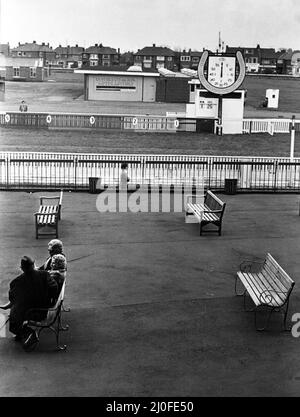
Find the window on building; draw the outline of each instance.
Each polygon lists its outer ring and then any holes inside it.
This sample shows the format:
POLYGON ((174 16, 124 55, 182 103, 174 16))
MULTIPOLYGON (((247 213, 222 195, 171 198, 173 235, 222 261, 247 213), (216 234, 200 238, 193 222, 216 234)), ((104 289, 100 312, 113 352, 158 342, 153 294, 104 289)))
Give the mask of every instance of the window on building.
POLYGON ((168 60, 170 62, 174 61, 173 60, 173 57, 168 57, 167 61, 168 60))
POLYGON ((103 64, 103 66, 110 66, 110 62, 106 61, 104 61, 103 64))
POLYGON ((158 56, 156 57, 157 61, 164 61, 165 59, 165 57, 163 56, 158 56))
POLYGON ((16 77, 20 77, 20 67, 14 67, 13 70, 14 75, 12 76, 16 77))
POLYGON ((191 58, 190 56, 181 56, 181 61, 185 62, 189 62, 191 58))
POLYGON ((98 55, 96 54, 91 54, 90 57, 90 59, 96 59, 94 60, 98 59, 98 55))
POLYGON ((191 92, 195 92, 195 84, 191 84, 191 92))
POLYGON ((36 67, 30 67, 30 76, 31 78, 35 78, 36 76, 36 67))
POLYGON ((144 68, 151 68, 152 64, 148 62, 145 62, 144 64, 144 68))
POLYGON ((110 55, 106 55, 108 54, 104 55, 103 54, 103 59, 107 59, 108 61, 110 59, 110 55))
POLYGON ((199 62, 199 57, 193 57, 192 60, 194 62, 199 62))
POLYGON ((18 52, 17 54, 18 56, 22 56, 22 52, 18 52))

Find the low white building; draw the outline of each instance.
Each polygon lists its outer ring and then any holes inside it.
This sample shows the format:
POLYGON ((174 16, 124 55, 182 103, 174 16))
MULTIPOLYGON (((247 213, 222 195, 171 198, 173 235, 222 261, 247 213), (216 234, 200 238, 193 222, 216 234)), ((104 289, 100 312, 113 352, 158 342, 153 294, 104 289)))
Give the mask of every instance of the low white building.
POLYGON ((85 100, 114 101, 152 102, 156 102, 156 78, 161 75, 158 73, 141 71, 141 68, 132 67, 125 71, 82 69, 73 71, 76 73, 84 74, 84 94, 85 100))

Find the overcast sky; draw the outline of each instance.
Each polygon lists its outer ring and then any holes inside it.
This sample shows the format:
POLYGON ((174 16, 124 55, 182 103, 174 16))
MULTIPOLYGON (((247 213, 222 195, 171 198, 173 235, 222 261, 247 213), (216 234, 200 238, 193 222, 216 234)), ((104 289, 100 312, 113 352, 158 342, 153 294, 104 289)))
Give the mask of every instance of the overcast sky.
POLYGON ((267 47, 300 49, 300 0, 137 0, 1 0, 0 42, 4 43, 9 42, 11 46, 16 46, 19 42, 50 42, 51 46, 79 44, 86 47, 98 43, 118 48, 122 51, 133 50, 155 43, 163 46, 199 49, 205 48, 216 49, 218 44, 218 34, 221 30, 223 42, 232 46, 256 46, 259 42, 261 46, 267 47))

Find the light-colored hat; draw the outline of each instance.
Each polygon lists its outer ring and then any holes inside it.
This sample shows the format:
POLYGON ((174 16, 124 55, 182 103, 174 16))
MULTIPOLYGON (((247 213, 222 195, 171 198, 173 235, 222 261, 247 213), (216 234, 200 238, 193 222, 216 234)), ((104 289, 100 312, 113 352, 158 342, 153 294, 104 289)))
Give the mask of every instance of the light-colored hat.
POLYGON ((67 265, 66 259, 63 255, 59 254, 57 254, 53 256, 51 260, 51 269, 54 270, 60 270, 58 271, 66 270, 66 263, 67 265))

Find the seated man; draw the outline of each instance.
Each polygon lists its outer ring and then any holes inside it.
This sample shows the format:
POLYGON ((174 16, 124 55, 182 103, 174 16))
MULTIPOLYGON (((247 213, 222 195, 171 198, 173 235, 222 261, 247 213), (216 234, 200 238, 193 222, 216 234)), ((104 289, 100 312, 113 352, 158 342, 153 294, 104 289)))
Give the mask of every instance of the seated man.
MULTIPOLYGON (((49 308, 54 300, 57 296, 58 288, 57 282, 51 276, 48 271, 40 271, 35 268, 34 261, 29 256, 24 256, 21 260, 21 270, 24 272, 16 278, 10 283, 9 296, 9 303, 4 306, 0 306, 3 309, 10 309, 9 326, 9 331, 16 335, 16 340, 24 340, 24 346, 37 342, 37 336, 33 330, 27 326, 23 326, 23 322, 31 318, 27 316, 28 310, 36 308, 49 308)), ((39 317, 34 316, 34 319, 41 320, 45 318, 46 313, 43 312, 39 317)))
POLYGON ((57 254, 60 254, 64 256, 66 260, 66 257, 63 252, 63 244, 60 240, 56 239, 52 239, 48 244, 48 248, 49 256, 46 261, 39 269, 40 270, 44 270, 49 271, 51 268, 51 261, 53 256, 57 254))

